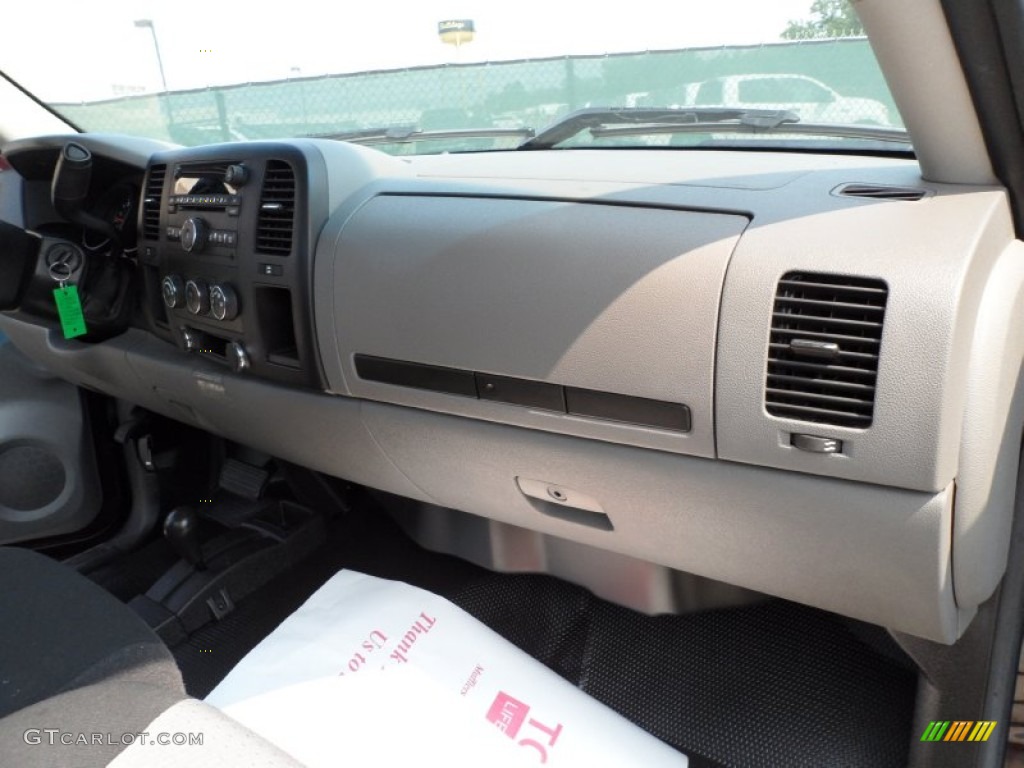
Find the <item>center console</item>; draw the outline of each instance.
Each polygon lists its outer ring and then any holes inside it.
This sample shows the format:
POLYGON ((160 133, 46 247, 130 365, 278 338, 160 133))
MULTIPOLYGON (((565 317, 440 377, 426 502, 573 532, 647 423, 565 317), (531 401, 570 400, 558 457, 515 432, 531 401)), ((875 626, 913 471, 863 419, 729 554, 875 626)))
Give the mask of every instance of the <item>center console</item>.
POLYGON ((307 197, 310 186, 308 157, 295 146, 268 144, 247 144, 244 151, 228 146, 176 151, 155 155, 147 170, 140 213, 140 260, 144 267, 145 302, 155 328, 185 350, 247 374, 285 384, 318 387, 321 383, 309 307, 311 219, 307 197))

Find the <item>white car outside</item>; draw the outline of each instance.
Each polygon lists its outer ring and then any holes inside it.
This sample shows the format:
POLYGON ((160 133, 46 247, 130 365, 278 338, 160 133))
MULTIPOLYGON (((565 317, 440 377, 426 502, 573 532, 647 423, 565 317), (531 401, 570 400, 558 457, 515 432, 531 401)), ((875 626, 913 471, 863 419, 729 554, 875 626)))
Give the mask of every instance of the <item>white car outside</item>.
POLYGON ((843 96, 824 83, 808 76, 793 74, 748 74, 729 76, 688 84, 685 88, 685 106, 788 110, 797 114, 803 122, 814 123, 866 124, 890 125, 889 109, 882 102, 872 99, 843 96))

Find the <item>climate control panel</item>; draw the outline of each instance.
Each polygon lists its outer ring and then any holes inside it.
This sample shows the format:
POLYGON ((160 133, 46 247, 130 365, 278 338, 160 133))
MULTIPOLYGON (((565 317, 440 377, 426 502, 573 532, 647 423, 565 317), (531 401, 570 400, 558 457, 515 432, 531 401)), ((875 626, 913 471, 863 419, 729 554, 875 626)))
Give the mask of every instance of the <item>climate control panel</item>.
POLYGON ((210 284, 205 280, 198 278, 186 279, 176 274, 171 274, 164 277, 161 284, 161 292, 165 306, 169 309, 179 309, 183 307, 193 316, 208 316, 218 321, 232 321, 240 315, 240 303, 237 291, 230 283, 218 283, 210 284))

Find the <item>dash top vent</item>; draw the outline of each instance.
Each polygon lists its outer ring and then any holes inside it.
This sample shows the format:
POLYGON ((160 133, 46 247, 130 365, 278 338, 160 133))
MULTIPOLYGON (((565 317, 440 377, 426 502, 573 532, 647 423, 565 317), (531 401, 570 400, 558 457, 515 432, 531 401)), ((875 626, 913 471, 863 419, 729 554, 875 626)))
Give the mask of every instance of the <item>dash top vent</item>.
POLYGON ((773 416, 844 427, 865 428, 872 424, 880 348, 888 289, 883 281, 876 279, 790 271, 779 280, 773 309, 765 392, 765 408, 773 416))
POLYGON ((167 165, 155 165, 150 167, 144 190, 142 205, 143 217, 142 235, 146 239, 155 240, 159 238, 160 230, 160 216, 163 187, 167 169, 167 165))
POLYGON ((905 187, 886 185, 851 183, 840 186, 836 192, 839 196, 857 197, 881 200, 908 201, 918 201, 929 195, 925 189, 914 187, 905 187))
POLYGON ((256 239, 256 250, 262 253, 286 256, 292 252, 294 227, 296 187, 295 172, 289 164, 278 160, 270 160, 267 164, 262 187, 256 239))

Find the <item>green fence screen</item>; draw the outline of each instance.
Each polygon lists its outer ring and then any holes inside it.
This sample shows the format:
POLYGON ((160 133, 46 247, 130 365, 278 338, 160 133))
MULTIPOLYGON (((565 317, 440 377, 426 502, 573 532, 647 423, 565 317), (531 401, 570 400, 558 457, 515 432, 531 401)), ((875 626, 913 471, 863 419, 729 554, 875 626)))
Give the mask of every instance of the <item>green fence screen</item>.
MULTIPOLYGON (((899 117, 870 48, 864 37, 745 46, 675 50, 437 66, 293 79, 113 99, 86 103, 53 105, 62 113, 87 130, 129 133, 190 144, 232 140, 321 135, 387 126, 410 126, 421 130, 493 127, 542 127, 565 113, 588 106, 665 106, 692 103, 702 81, 752 74, 800 75, 824 83, 846 102, 872 100, 844 121, 899 125, 899 117)), ((795 82, 797 78, 777 78, 777 82, 795 82)))

